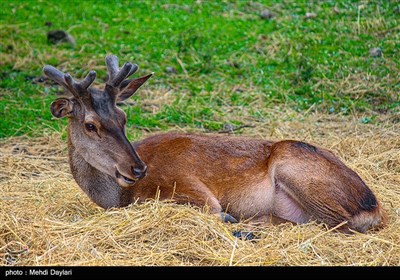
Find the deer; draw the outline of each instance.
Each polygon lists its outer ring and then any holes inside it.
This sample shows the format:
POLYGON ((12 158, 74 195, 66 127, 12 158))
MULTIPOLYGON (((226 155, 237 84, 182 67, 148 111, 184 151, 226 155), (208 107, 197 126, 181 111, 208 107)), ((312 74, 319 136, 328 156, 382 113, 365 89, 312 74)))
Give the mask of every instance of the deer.
POLYGON ((93 202, 104 209, 125 207, 135 202, 142 203, 150 199, 171 200, 175 203, 197 206, 225 222, 234 223, 242 220, 251 223, 277 224, 287 222, 302 224, 312 221, 325 224, 329 228, 336 228, 345 233, 364 232, 382 229, 387 224, 387 214, 373 192, 358 175, 329 150, 305 142, 293 140, 272 141, 241 136, 169 132, 162 132, 132 143, 127 138, 125 130, 127 118, 125 113, 118 104, 131 97, 154 73, 138 78, 128 78, 138 70, 137 64, 127 62, 119 69, 118 57, 108 54, 105 59, 108 77, 103 89, 91 86, 96 77, 96 72, 92 70, 80 81, 50 65, 44 66, 43 73, 66 90, 67 95, 58 98, 50 104, 51 113, 56 118, 68 117, 68 154, 70 170, 76 183, 93 202))

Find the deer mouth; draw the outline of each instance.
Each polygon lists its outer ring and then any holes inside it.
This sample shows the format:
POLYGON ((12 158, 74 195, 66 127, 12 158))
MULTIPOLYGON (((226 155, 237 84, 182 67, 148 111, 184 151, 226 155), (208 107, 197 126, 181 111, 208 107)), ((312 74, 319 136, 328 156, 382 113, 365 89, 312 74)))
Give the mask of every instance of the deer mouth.
POLYGON ((123 175, 117 170, 116 171, 115 175, 118 184, 123 187, 128 187, 133 186, 136 182, 137 180, 127 177, 123 175))

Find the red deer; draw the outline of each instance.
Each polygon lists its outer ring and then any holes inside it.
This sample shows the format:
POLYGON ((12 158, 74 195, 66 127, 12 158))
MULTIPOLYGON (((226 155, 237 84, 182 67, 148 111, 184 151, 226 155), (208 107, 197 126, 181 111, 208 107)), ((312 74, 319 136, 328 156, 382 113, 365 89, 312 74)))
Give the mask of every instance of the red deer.
POLYGON ((97 74, 93 70, 80 82, 49 65, 42 68, 45 74, 67 90, 71 95, 56 99, 51 105, 51 112, 55 118, 68 117, 68 144, 70 169, 77 183, 93 202, 104 208, 123 207, 135 201, 142 202, 150 198, 171 199, 178 203, 195 205, 207 208, 210 213, 217 215, 224 221, 235 222, 239 219, 262 222, 288 221, 295 223, 305 223, 312 220, 324 223, 331 228, 346 223, 340 230, 349 233, 350 229, 360 232, 383 227, 386 223, 386 214, 372 191, 359 176, 330 151, 300 141, 286 140, 277 142, 243 137, 200 135, 184 133, 167 133, 155 135, 137 142, 129 143, 125 133, 126 115, 116 104, 130 97, 150 78, 152 74, 135 79, 126 79, 138 69, 137 64, 125 63, 120 70, 116 56, 110 55, 106 57, 108 79, 103 90, 90 87, 97 74))

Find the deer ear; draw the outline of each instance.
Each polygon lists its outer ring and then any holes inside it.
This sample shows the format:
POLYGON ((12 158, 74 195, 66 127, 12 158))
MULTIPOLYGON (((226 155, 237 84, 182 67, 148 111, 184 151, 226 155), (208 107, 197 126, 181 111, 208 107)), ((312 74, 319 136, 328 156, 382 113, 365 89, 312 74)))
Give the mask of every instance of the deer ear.
POLYGON ((70 99, 64 98, 58 98, 60 99, 56 99, 51 105, 51 112, 53 116, 57 118, 61 118, 72 114, 73 108, 73 103, 70 99))
POLYGON ((127 85, 124 83, 121 84, 121 91, 118 96, 117 99, 118 102, 121 102, 129 98, 130 97, 144 84, 154 73, 151 73, 151 74, 129 81, 127 85))

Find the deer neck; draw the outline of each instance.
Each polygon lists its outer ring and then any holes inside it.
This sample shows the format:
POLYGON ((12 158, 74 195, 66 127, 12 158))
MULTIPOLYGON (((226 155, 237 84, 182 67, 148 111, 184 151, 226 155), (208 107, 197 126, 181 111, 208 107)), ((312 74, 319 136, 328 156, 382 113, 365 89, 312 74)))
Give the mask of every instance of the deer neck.
POLYGON ((112 177, 99 171, 99 170, 93 167, 80 155, 78 150, 73 144, 70 137, 70 127, 69 125, 68 138, 68 145, 69 163, 72 175, 79 186, 90 198, 95 203, 101 207, 105 208, 120 207, 128 206, 133 200, 133 190, 120 187, 112 177))

